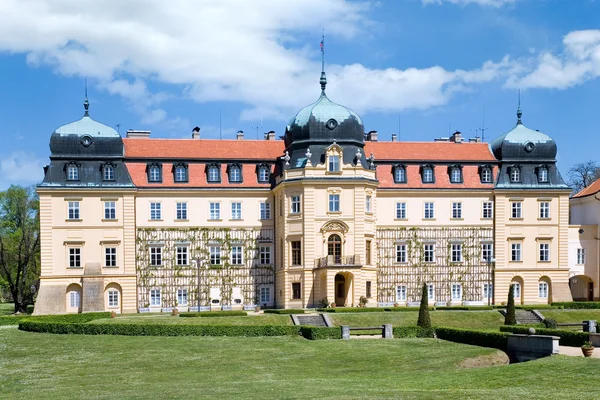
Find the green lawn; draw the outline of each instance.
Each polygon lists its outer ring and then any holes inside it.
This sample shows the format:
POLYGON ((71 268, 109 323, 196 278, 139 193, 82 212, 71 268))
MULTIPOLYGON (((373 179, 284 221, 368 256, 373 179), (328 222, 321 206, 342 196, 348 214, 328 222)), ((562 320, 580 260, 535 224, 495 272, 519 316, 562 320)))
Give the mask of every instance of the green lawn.
POLYGON ((248 338, 198 337, 135 337, 38 334, 18 331, 15 327, 0 329, 0 398, 55 399, 69 398, 102 399, 222 398, 227 399, 260 398, 328 398, 337 399, 360 398, 457 399, 593 399, 600 391, 600 383, 597 378, 600 360, 560 356, 520 364, 468 369, 464 367, 498 355, 495 350, 457 344, 431 339, 312 341, 291 337, 248 338))
POLYGON ((216 317, 173 317, 168 314, 156 315, 145 315, 133 314, 131 315, 118 316, 117 318, 100 319, 92 321, 91 323, 117 323, 140 324, 187 324, 210 325, 293 325, 290 315, 265 314, 258 316, 216 317))
POLYGON ((545 318, 554 319, 559 323, 572 323, 581 322, 585 320, 595 320, 600 321, 600 309, 573 309, 557 310, 551 309, 553 310, 539 310, 545 318))
POLYGON ((12 303, 0 303, 0 316, 13 314, 12 313, 14 312, 14 304, 12 303))

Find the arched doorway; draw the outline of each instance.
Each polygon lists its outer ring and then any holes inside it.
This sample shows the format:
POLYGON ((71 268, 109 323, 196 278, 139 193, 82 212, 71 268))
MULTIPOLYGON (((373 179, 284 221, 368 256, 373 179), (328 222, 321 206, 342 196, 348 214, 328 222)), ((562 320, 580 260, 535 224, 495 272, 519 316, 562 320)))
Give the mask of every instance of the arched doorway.
POLYGON ((66 292, 66 313, 81 313, 81 299, 82 289, 80 285, 73 283, 68 286, 66 292))
POLYGON ((334 279, 335 285, 335 300, 336 306, 343 307, 346 303, 346 281, 345 277, 341 274, 336 274, 334 279))
POLYGON ((516 305, 524 304, 523 300, 523 296, 524 290, 523 281, 522 277, 518 276, 516 276, 512 278, 511 285, 513 286, 514 290, 513 295, 514 293, 514 300, 516 305))
POLYGON ((588 277, 584 275, 577 275, 569 278, 569 284, 571 291, 572 297, 574 301, 593 301, 593 281, 588 277))
POLYGON ((334 234, 329 236, 328 241, 328 256, 332 258, 334 264, 341 264, 342 260, 342 241, 339 235, 334 234))

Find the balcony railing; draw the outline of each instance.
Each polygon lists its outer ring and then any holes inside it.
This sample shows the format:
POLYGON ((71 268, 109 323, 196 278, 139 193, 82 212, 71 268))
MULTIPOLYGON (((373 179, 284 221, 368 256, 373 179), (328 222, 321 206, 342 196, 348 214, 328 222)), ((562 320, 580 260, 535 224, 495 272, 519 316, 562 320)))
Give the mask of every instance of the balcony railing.
POLYGON ((359 255, 338 256, 328 255, 328 256, 317 259, 317 268, 335 267, 342 266, 361 266, 360 257, 359 255))

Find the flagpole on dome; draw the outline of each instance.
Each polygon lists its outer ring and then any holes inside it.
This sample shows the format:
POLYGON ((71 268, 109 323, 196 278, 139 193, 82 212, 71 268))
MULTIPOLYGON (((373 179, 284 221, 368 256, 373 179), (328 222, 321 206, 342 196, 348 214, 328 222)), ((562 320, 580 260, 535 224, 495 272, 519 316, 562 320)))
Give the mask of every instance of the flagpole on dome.
POLYGON ((327 82, 326 76, 324 68, 324 28, 323 31, 322 36, 322 40, 320 43, 320 47, 322 55, 322 68, 320 80, 320 83, 322 91, 322 95, 325 95, 325 89, 327 82))

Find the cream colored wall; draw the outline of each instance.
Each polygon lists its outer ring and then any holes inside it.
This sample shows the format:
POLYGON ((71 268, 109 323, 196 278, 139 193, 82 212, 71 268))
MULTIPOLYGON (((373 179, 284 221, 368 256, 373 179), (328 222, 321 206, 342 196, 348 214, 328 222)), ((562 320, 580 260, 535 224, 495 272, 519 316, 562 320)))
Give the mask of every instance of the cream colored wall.
MULTIPOLYGON (((571 225, 569 228, 569 265, 570 269, 569 273, 570 277, 580 276, 583 275, 592 280, 594 284, 594 291, 593 296, 595 300, 600 297, 598 283, 600 279, 599 262, 599 246, 598 235, 600 234, 598 225, 571 225), (577 250, 580 248, 585 249, 585 264, 578 264, 577 255, 577 250)), ((582 297, 584 290, 587 298, 587 287, 572 287, 572 291, 577 292, 573 296, 582 297)), ((575 286, 582 286, 580 281, 580 284, 575 286)), ((588 286, 585 282, 584 286, 588 286)))

